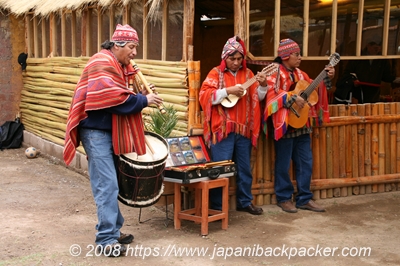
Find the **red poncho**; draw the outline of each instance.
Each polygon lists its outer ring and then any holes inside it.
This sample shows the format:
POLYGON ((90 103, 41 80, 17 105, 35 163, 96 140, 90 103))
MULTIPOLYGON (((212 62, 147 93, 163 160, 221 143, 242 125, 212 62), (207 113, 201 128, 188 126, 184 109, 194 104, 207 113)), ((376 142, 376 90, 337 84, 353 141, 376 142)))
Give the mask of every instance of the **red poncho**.
POLYGON ((204 137, 207 144, 216 143, 220 141, 230 133, 234 132, 251 139, 253 146, 257 146, 257 140, 259 133, 261 120, 259 100, 257 91, 258 81, 249 87, 245 96, 238 100, 237 104, 231 108, 225 108, 220 104, 216 105, 212 105, 212 100, 215 95, 217 89, 224 87, 228 87, 243 83, 255 75, 247 68, 238 70, 235 78, 229 71, 223 72, 223 78, 224 84, 220 84, 219 67, 214 67, 209 73, 202 85, 199 97, 200 103, 204 112, 204 137))
MULTIPOLYGON (((286 103, 290 98, 292 94, 290 90, 293 83, 290 78, 288 71, 284 66, 280 65, 280 69, 278 73, 267 77, 268 84, 265 109, 264 108, 263 123, 264 132, 268 135, 267 122, 268 116, 272 116, 272 120, 274 129, 274 136, 275 140, 280 139, 286 132, 288 128, 288 123, 289 109, 284 107, 286 103), (275 86, 278 81, 278 87, 275 86), (279 77, 276 76, 279 72, 279 77)), ((324 84, 322 81, 318 89, 316 89, 318 93, 318 102, 309 109, 309 118, 306 124, 306 127, 310 127, 315 125, 319 126, 324 122, 329 122, 329 110, 327 92, 324 84)), ((297 68, 293 72, 295 77, 295 81, 304 80, 311 84, 312 81, 306 73, 297 68)))
MULTIPOLYGON (((76 149, 79 145, 80 141, 78 131, 78 124, 87 117, 87 111, 109 108, 124 103, 133 92, 127 89, 128 77, 136 73, 130 64, 123 69, 111 52, 107 50, 103 50, 92 56, 84 69, 80 79, 75 90, 68 116, 63 157, 66 164, 69 165, 74 157, 76 149)), ((112 115, 112 138, 114 153, 118 155, 126 153, 135 152, 140 155, 145 154, 144 130, 141 113, 127 115, 112 115)))

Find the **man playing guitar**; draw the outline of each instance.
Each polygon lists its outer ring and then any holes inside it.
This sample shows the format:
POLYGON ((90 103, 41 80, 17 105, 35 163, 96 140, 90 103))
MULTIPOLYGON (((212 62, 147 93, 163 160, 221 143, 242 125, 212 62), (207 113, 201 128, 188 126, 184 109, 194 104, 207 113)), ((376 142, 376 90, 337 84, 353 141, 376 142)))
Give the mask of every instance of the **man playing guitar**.
POLYGON ((297 212, 297 208, 320 212, 326 211, 325 209, 317 204, 312 199, 313 195, 310 190, 310 186, 312 171, 312 154, 310 142, 311 125, 329 121, 328 102, 326 89, 330 89, 331 85, 331 80, 334 76, 335 71, 332 65, 326 67, 322 74, 323 82, 319 82, 316 86, 316 102, 311 103, 304 93, 297 93, 296 89, 292 91, 293 85, 312 82, 308 75, 303 71, 299 69, 301 61, 300 47, 297 43, 290 39, 285 39, 280 42, 278 50, 278 57, 274 60, 281 65, 277 73, 267 78, 268 85, 266 103, 264 112, 263 127, 266 134, 272 133, 274 137, 275 151, 276 155, 275 166, 275 178, 274 185, 276 196, 278 206, 284 211, 292 213, 297 212), (300 112, 305 108, 310 108, 306 115, 308 116, 305 123, 297 127, 291 125, 289 120, 295 108, 300 112), (295 175, 297 183, 297 194, 295 198, 295 206, 292 200, 294 189, 290 179, 289 170, 291 160, 293 160, 295 167, 295 175))

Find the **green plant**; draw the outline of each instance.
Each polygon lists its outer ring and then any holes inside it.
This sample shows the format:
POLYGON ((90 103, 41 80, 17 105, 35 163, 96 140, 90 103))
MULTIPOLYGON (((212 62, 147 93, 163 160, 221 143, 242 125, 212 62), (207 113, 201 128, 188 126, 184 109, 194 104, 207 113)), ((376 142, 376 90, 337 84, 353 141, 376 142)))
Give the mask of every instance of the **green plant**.
POLYGON ((153 110, 149 115, 151 119, 151 122, 149 122, 145 123, 145 130, 150 131, 158 134, 165 138, 169 137, 172 131, 176 125, 178 121, 178 117, 177 116, 176 111, 173 106, 174 105, 166 105, 165 104, 164 109, 166 111, 163 115, 158 108, 153 108, 153 110))

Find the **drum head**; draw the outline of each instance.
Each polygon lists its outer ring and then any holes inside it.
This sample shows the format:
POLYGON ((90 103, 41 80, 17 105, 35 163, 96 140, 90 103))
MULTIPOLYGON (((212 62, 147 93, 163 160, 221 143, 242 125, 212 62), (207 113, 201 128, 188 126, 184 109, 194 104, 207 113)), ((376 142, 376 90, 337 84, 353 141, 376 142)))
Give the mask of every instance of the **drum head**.
POLYGON ((120 156, 129 161, 139 163, 139 164, 153 162, 162 162, 166 160, 168 156, 169 150, 168 142, 164 138, 159 135, 155 133, 146 131, 145 133, 146 143, 146 154, 142 155, 138 155, 135 152, 131 153, 127 153, 120 156))

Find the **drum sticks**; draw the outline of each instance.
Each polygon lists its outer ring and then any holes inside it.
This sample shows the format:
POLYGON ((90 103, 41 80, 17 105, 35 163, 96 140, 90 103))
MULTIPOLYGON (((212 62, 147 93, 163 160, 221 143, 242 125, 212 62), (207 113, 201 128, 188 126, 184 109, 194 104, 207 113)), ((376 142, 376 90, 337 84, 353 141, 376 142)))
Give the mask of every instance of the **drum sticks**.
MULTIPOLYGON (((140 80, 143 85, 148 92, 149 93, 153 93, 153 92, 149 86, 144 76, 141 72, 137 65, 134 61, 135 60, 130 60, 130 62, 134 69, 135 69, 140 80)), ((159 107, 158 108, 162 114, 165 114, 166 112, 163 106, 161 104, 157 106, 159 107)))

